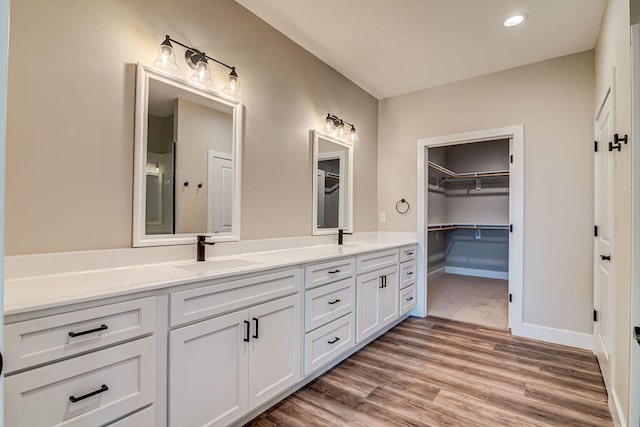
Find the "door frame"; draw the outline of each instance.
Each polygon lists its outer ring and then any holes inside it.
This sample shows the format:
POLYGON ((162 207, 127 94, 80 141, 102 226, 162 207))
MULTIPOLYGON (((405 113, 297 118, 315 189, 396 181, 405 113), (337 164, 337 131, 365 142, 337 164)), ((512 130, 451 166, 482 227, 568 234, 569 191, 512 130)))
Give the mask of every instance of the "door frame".
POLYGON ((426 170, 428 157, 427 149, 433 147, 470 143, 502 139, 511 139, 510 152, 513 157, 513 161, 510 165, 510 181, 509 186, 510 207, 509 218, 514 230, 510 233, 509 246, 509 291, 513 299, 509 306, 509 319, 508 324, 514 335, 521 335, 523 304, 523 252, 524 218, 524 131, 523 124, 514 126, 489 129, 421 139, 417 140, 417 216, 418 258, 417 304, 411 315, 427 317, 427 271, 427 223, 428 201, 426 194, 428 174, 426 170))
MULTIPOLYGON (((630 359, 630 377, 629 402, 640 402, 640 381, 634 381, 633 378, 640 379, 640 362, 634 356, 634 348, 637 355, 640 348, 636 347, 638 343, 633 339, 633 326, 640 326, 640 188, 640 149, 635 149, 640 143, 640 24, 631 25, 632 67, 632 127, 631 132, 632 142, 627 148, 631 150, 632 162, 632 239, 631 268, 632 272, 631 289, 630 338, 631 342, 630 359)), ((629 426, 640 426, 640 405, 629 404, 629 426)))
MULTIPOLYGON (((5 199, 6 143, 7 103, 8 54, 9 52, 9 33, 10 11, 10 1, 0 3, 0 353, 4 355, 3 326, 4 321, 3 310, 4 264, 4 257, 5 251, 4 247, 5 211, 5 199)), ((0 374, 0 425, 4 417, 4 368, 0 374)))

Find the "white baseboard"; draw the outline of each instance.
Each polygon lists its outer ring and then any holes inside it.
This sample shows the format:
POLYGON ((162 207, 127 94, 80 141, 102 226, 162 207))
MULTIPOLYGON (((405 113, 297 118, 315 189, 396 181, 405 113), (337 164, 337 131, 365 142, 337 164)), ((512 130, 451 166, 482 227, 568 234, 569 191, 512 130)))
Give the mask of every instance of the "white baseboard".
POLYGON ((593 335, 566 330, 553 328, 525 323, 518 325, 513 325, 511 328, 512 335, 563 345, 589 350, 593 351, 593 335))
POLYGON ((609 395, 608 404, 613 420, 614 426, 619 427, 627 427, 627 423, 625 422, 625 418, 617 395, 613 389, 609 395))
POLYGON ((478 277, 497 279, 508 280, 509 278, 509 273, 505 272, 489 270, 474 269, 470 268, 454 267, 446 266, 444 270, 446 273, 478 277))
POLYGON ((444 272, 445 272, 445 266, 438 268, 428 273, 427 276, 428 276, 439 273, 444 272))

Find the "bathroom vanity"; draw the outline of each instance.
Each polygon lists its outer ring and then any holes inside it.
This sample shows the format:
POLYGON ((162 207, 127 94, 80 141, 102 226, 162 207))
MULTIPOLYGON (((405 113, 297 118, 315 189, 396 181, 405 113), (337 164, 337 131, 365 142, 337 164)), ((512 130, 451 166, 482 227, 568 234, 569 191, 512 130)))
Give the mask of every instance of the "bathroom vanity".
MULTIPOLYGON (((56 425, 175 426, 227 425, 247 420, 321 374, 404 319, 415 305, 415 235, 379 233, 376 238, 347 242, 344 246, 324 245, 255 252, 210 258, 205 262, 186 261, 143 264, 19 277, 5 281, 5 409, 5 425, 30 427, 56 425)), ((97 251, 93 257, 103 256, 110 251, 97 251)))

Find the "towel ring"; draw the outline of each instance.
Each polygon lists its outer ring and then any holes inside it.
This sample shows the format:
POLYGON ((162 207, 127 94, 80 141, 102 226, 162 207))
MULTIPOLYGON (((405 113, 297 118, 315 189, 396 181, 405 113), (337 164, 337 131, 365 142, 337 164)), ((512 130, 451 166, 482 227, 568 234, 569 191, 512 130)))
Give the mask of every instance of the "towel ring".
POLYGON ((397 212, 401 214, 406 214, 410 209, 410 205, 404 198, 397 202, 395 207, 397 212), (401 209, 402 204, 403 205, 406 205, 406 209, 401 209))

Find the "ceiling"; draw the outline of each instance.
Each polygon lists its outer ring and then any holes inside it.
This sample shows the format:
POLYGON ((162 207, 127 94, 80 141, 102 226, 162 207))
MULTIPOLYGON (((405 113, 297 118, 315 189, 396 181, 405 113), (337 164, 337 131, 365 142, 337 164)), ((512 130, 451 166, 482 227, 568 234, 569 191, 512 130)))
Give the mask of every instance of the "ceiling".
POLYGON ((236 1, 374 96, 380 99, 583 51, 594 49, 606 0, 288 0, 236 0, 236 1), (505 28, 502 21, 516 12, 524 12, 528 19, 519 27, 505 28))

